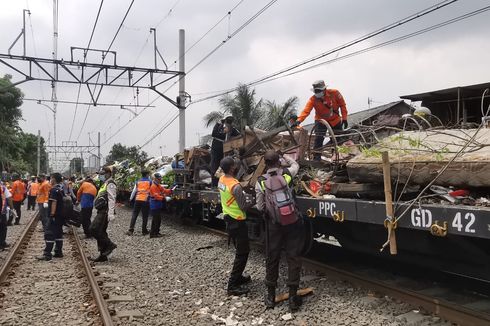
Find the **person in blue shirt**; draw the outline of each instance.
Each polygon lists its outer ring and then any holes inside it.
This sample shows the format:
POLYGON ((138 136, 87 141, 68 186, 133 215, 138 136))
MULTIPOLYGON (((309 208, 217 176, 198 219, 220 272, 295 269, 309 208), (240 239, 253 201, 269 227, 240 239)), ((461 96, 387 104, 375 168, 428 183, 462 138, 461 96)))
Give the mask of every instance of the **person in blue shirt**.
POLYGON ((97 190, 95 186, 94 181, 89 177, 87 177, 78 190, 77 195, 77 203, 80 203, 81 211, 81 222, 86 238, 91 238, 92 236, 89 231, 91 222, 91 218, 93 209, 95 196, 97 195, 97 190))

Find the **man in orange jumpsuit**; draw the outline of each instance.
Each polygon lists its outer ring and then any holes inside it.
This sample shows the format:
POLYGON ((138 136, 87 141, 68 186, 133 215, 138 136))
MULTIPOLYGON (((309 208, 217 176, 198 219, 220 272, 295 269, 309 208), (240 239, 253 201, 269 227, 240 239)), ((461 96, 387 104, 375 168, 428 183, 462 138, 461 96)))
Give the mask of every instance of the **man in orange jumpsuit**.
MULTIPOLYGON (((24 183, 21 179, 20 179, 18 174, 13 174, 13 179, 14 181, 12 185, 12 199, 14 208, 17 214, 16 218, 15 219, 15 224, 18 225, 21 217, 21 207, 23 200, 24 202, 26 191, 26 187, 24 183)), ((12 221, 13 217, 14 216, 10 215, 8 223, 8 225, 12 225, 12 221)))
MULTIPOLYGON (((344 99, 339 91, 335 89, 327 89, 324 80, 319 80, 312 83, 314 95, 311 96, 297 120, 297 124, 302 123, 309 115, 312 109, 315 108, 315 118, 316 136, 313 149, 322 148, 324 139, 327 130, 326 126, 319 122, 320 118, 324 120, 335 130, 340 130, 348 128, 347 117, 347 109, 344 99)), ((314 160, 320 160, 321 156, 321 153, 314 153, 314 160)))

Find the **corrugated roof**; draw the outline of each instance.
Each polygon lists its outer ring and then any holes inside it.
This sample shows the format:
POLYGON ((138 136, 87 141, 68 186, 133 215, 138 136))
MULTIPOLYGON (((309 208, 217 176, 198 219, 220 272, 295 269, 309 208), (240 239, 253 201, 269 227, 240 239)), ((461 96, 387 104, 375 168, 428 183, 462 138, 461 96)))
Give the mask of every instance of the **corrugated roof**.
POLYGON ((353 113, 348 114, 348 119, 349 125, 355 125, 360 123, 365 120, 370 118, 395 106, 403 102, 404 101, 397 101, 379 106, 365 110, 353 113))
POLYGON ((431 102, 442 101, 457 101, 458 88, 460 90, 462 97, 466 98, 471 97, 476 97, 481 96, 483 92, 486 88, 490 88, 490 82, 486 83, 455 87, 433 91, 428 92, 409 95, 400 96, 400 98, 409 100, 414 101, 427 101, 431 102))

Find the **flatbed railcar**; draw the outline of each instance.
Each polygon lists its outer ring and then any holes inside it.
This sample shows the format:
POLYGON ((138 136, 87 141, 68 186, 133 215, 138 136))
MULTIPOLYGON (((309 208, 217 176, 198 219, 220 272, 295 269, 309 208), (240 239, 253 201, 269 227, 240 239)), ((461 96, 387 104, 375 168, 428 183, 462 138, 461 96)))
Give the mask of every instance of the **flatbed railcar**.
MULTIPOLYGON (((413 206, 401 217, 396 226, 397 255, 390 255, 388 248, 380 253, 380 248, 387 238, 385 202, 372 200, 334 198, 336 199, 322 199, 298 196, 297 204, 305 219, 307 226, 307 236, 305 242, 305 252, 316 239, 333 236, 343 248, 369 255, 382 256, 386 258, 387 263, 395 260, 447 273, 451 273, 490 282, 490 208, 459 205, 430 204, 413 206)), ((190 188, 178 188, 173 192, 179 214, 198 223, 216 225, 224 223, 220 220, 221 207, 218 190, 197 190, 190 188)), ((249 237, 253 240, 264 241, 265 231, 261 215, 253 211, 248 216, 249 237)), ((395 211, 399 214, 407 208, 407 204, 400 204, 395 211)))

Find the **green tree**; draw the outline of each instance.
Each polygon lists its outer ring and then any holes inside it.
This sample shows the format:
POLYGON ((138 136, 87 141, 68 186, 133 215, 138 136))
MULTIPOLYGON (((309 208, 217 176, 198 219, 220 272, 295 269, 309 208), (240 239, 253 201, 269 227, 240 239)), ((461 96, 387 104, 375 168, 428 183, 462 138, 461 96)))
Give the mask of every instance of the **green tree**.
POLYGON ((283 126, 285 120, 287 121, 290 115, 298 113, 296 109, 299 101, 297 97, 293 96, 288 99, 287 101, 282 104, 278 104, 274 101, 266 101, 264 105, 264 109, 266 113, 263 115, 257 126, 262 129, 267 130, 271 130, 283 126))
POLYGON ((230 115, 234 117, 235 123, 234 123, 238 130, 243 130, 247 126, 256 126, 264 112, 262 105, 262 99, 257 100, 255 90, 249 88, 245 85, 239 83, 236 95, 230 95, 228 94, 223 96, 219 99, 220 109, 219 111, 213 111, 207 114, 204 118, 205 125, 208 127, 213 125, 221 120, 226 116, 230 115))
POLYGON ((148 160, 148 154, 144 151, 140 150, 137 146, 128 147, 123 145, 119 143, 115 143, 106 159, 106 164, 112 164, 117 161, 122 161, 127 159, 134 162, 138 165, 142 165, 146 161, 148 160))

